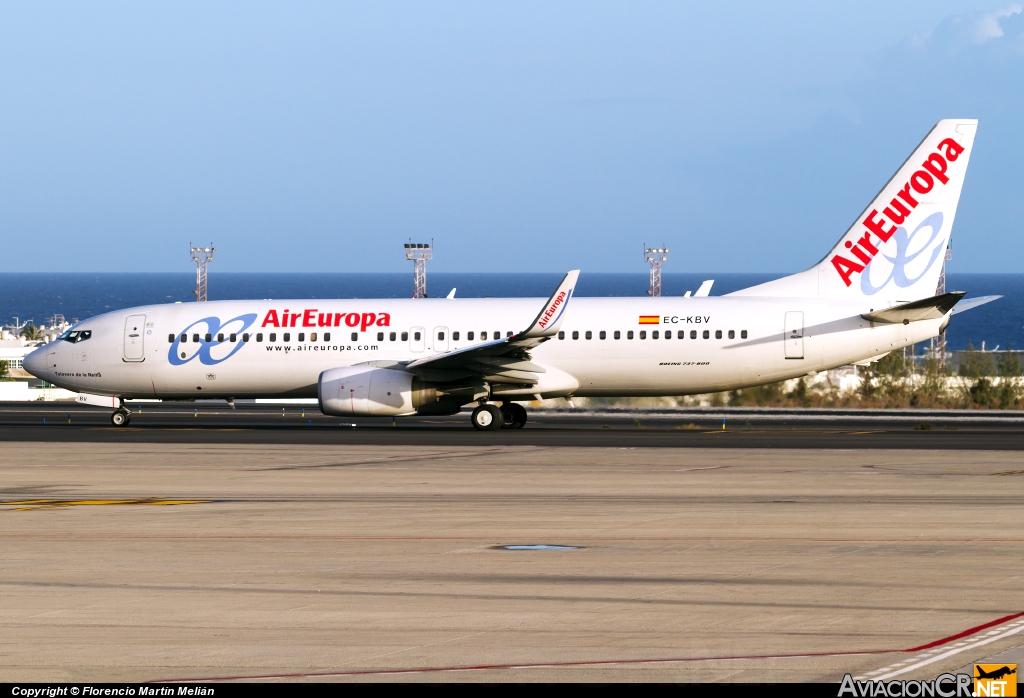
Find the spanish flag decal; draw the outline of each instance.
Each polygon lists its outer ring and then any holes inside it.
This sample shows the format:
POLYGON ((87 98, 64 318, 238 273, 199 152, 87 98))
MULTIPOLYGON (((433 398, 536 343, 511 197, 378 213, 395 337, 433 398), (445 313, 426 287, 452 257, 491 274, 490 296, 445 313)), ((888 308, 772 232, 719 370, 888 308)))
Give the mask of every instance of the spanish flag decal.
POLYGON ((643 325, 650 324, 660 324, 660 316, 651 316, 649 315, 645 316, 641 315, 643 316, 639 316, 639 324, 643 325))

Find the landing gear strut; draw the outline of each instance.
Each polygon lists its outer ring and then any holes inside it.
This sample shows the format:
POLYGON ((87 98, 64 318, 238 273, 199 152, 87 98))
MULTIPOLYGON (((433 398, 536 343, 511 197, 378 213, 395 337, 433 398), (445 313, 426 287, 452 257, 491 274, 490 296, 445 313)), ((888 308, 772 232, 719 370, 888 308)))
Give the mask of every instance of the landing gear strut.
POLYGON ((489 404, 482 404, 474 409, 471 416, 472 425, 478 430, 485 431, 495 430, 501 428, 503 424, 503 416, 501 411, 497 406, 489 404))
POLYGON ((516 403, 509 402, 502 405, 501 410, 503 421, 502 428, 509 429, 521 429, 527 421, 527 413, 524 407, 516 403))
POLYGON ((111 421, 113 425, 119 427, 129 425, 131 412, 123 407, 119 407, 111 416, 111 421))

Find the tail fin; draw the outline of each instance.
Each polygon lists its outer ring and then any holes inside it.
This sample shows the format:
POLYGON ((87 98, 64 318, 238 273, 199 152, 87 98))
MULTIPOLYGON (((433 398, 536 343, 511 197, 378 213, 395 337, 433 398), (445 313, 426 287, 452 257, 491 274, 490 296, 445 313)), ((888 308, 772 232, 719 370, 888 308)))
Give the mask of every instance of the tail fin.
POLYGON ((940 121, 925 138, 825 258, 817 265, 801 273, 735 292, 729 295, 827 298, 847 300, 865 299, 883 303, 907 302, 935 296, 941 264, 950 236, 977 127, 977 120, 949 119, 940 121))

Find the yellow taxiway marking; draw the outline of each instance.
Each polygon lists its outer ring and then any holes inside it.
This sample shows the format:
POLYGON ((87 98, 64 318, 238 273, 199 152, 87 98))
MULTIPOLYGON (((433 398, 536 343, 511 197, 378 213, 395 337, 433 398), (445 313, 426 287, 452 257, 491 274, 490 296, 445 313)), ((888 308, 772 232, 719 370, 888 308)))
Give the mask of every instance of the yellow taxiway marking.
POLYGON ((207 503, 212 500, 198 499, 173 499, 140 498, 136 499, 92 499, 70 500, 45 499, 10 501, 0 501, 0 507, 15 507, 6 511, 24 511, 48 508, 57 508, 73 506, 102 506, 135 505, 166 506, 207 503))
POLYGON ((993 474, 995 476, 1005 476, 1020 475, 1024 475, 1024 470, 1017 470, 1015 471, 1009 471, 1001 472, 993 474))

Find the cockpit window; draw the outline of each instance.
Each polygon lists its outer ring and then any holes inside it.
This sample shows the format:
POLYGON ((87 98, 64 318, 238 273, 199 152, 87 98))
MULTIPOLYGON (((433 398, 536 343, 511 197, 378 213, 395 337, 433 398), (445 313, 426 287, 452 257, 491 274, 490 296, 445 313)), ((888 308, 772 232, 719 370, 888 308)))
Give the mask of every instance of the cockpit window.
POLYGON ((92 334, 90 330, 68 330, 57 339, 72 343, 76 343, 88 340, 92 334))

